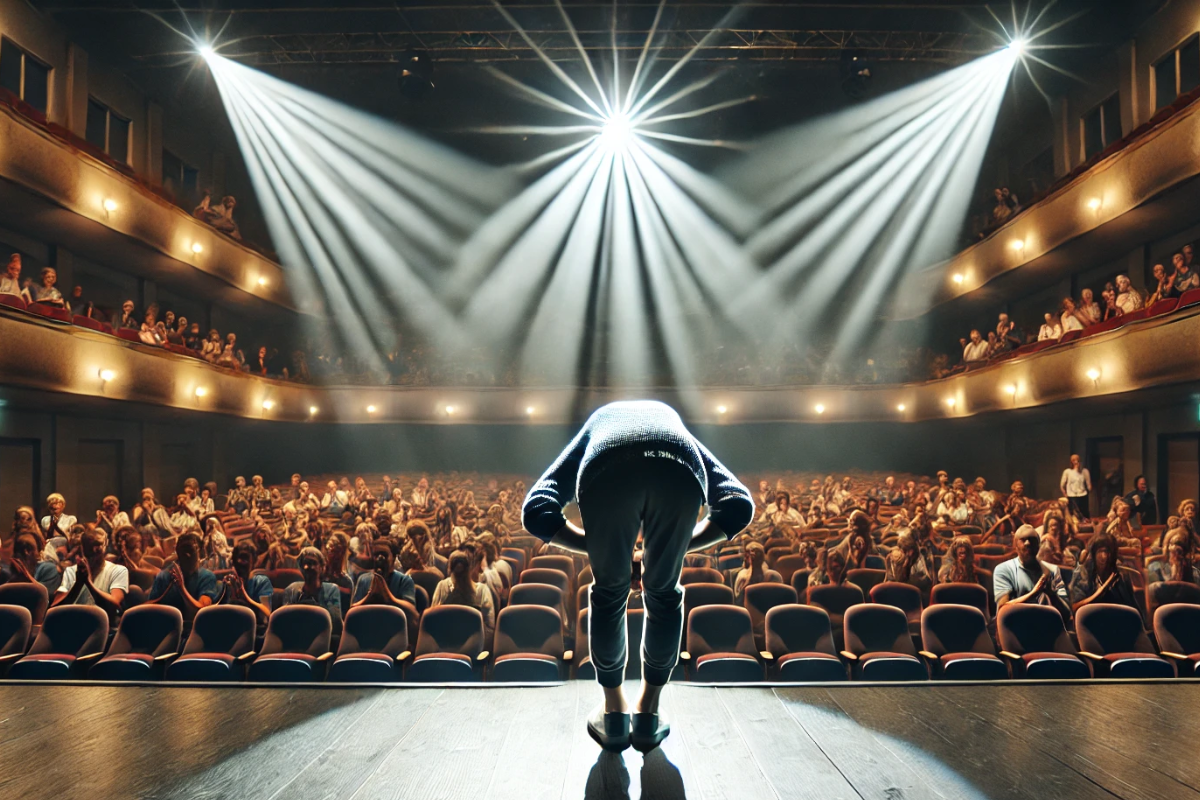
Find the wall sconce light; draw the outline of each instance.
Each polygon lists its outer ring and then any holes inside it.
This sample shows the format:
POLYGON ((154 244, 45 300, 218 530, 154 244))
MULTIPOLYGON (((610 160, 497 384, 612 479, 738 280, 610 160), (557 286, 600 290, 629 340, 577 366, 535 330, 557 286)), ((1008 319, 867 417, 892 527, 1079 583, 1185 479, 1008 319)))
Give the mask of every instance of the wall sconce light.
POLYGON ((267 411, 271 410, 275 405, 274 401, 270 400, 264 400, 262 404, 262 408, 267 411))
POLYGON ((965 279, 963 273, 955 273, 952 277, 953 282, 957 285, 962 285, 965 279))
POLYGON ((206 387, 199 386, 196 387, 194 392, 196 397, 201 398, 207 395, 207 391, 206 387))
POLYGON ((111 198, 107 198, 103 200, 103 207, 107 213, 111 213, 117 210, 118 206, 117 202, 111 198))
POLYGON ((199 242, 194 242, 191 246, 191 250, 194 254, 198 254, 202 252, 204 248, 199 242))
POLYGON ((819 415, 823 414, 827 408, 822 404, 819 403, 814 406, 814 411, 819 415))
POLYGON ((372 414, 376 413, 377 409, 376 405, 368 405, 366 408, 367 413, 372 414))
POLYGON ((116 373, 110 369, 103 369, 99 371, 99 376, 102 381, 106 383, 112 381, 116 377, 116 373))

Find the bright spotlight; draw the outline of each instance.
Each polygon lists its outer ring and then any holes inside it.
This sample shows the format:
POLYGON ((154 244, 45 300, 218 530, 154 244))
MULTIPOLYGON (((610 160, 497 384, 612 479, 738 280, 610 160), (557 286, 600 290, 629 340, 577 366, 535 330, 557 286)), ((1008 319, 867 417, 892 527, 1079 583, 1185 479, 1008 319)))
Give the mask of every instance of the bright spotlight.
POLYGON ((1021 38, 1017 38, 1010 42, 1009 49, 1016 55, 1021 55, 1026 51, 1028 44, 1027 40, 1021 38))
POLYGON ((206 60, 211 59, 215 54, 215 52, 211 45, 207 44, 203 44, 198 49, 199 54, 206 60))
POLYGON ((611 151, 625 150, 631 144, 634 134, 634 127, 629 118, 622 114, 617 114, 606 119, 603 123, 600 135, 600 141, 605 148, 611 151))
POLYGON ((106 211, 110 213, 115 211, 118 207, 116 201, 110 198, 106 198, 103 202, 103 206, 106 211))

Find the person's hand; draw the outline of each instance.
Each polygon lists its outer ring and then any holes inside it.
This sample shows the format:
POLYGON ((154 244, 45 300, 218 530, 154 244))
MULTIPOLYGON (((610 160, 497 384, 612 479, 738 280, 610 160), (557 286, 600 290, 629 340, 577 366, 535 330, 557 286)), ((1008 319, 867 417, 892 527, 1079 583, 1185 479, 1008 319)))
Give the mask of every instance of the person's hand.
POLYGON ((1045 592, 1049 584, 1049 573, 1043 572, 1043 573, 1035 585, 1032 594, 1035 596, 1045 592))
POLYGON ((87 560, 81 557, 76 564, 76 582, 86 583, 90 581, 90 569, 87 560))
POLYGON ((184 577, 178 563, 173 563, 171 567, 171 574, 172 582, 176 584, 180 589, 184 589, 184 577))

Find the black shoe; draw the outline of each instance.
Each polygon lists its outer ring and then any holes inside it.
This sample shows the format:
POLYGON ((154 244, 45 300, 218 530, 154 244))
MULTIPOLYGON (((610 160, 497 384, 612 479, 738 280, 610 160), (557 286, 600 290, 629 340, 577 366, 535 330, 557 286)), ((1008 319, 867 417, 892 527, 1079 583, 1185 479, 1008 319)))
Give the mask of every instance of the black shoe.
POLYGON ((620 752, 626 749, 630 743, 630 728, 631 722, 629 713, 615 712, 605 712, 602 703, 590 715, 587 722, 587 728, 590 735, 606 752, 620 752))
POLYGON ((631 714, 631 743, 640 752, 645 753, 659 746, 670 733, 670 725, 661 713, 636 713, 631 714))

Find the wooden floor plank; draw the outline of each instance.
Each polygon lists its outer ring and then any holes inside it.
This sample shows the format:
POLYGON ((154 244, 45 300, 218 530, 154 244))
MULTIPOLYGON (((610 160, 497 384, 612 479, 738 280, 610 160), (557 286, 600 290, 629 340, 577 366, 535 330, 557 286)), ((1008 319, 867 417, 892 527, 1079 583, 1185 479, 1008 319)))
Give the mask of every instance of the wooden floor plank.
POLYGON ((756 762, 748 744, 743 738, 718 696, 716 688, 696 686, 674 686, 671 698, 672 738, 679 737, 685 746, 691 763, 697 766, 696 773, 699 797, 713 799, 740 797, 767 799, 777 797, 774 788, 756 762))
POLYGON ((796 798, 800 800, 856 800, 861 797, 801 726, 794 722, 778 697, 759 688, 731 688, 718 689, 717 694, 742 738, 746 742, 758 765, 780 798, 796 798))
MULTIPOLYGON (((424 800, 468 798, 483 798, 497 766, 500 751, 510 730, 509 722, 522 703, 537 703, 539 695, 546 688, 484 687, 442 692, 401 744, 397 743, 374 771, 347 800, 381 800, 385 798, 424 800)), ((528 758, 505 768, 531 770, 528 758)))
POLYGON ((583 713, 579 708, 580 682, 572 681, 559 686, 549 687, 526 695, 509 721, 509 731, 502 744, 493 778, 484 796, 490 800, 550 800, 560 798, 569 764, 575 730, 583 713), (537 769, 525 769, 531 757, 537 760, 537 769))
POLYGON ((1003 731, 945 701, 939 691, 916 692, 900 687, 855 687, 851 690, 830 690, 835 701, 855 721, 873 732, 882 745, 892 751, 945 796, 957 798, 998 798, 1004 800, 1037 800, 1048 797, 1080 800, 1115 796, 1055 760, 1038 748, 1030 748, 1003 731), (1016 750, 1023 754, 1018 758, 1011 757, 1016 750), (1036 781, 1029 780, 1032 773, 1039 776, 1036 781))
POLYGON ((890 800, 933 798, 960 799, 940 793, 936 787, 925 782, 907 763, 886 747, 881 747, 872 732, 847 715, 824 688, 780 687, 774 690, 787 711, 863 798, 886 798, 890 800))
POLYGON ((1118 719, 1107 718, 1108 705, 1097 710, 1095 686, 1027 686, 1023 692, 995 691, 988 687, 947 687, 938 694, 946 702, 1026 743, 1032 748, 1048 754, 1126 800, 1168 800, 1200 797, 1200 793, 1158 768, 1174 771, 1175 764, 1169 762, 1159 765, 1157 757, 1149 761, 1131 756, 1124 733, 1131 730, 1141 731, 1144 745, 1152 752, 1159 752, 1161 727, 1132 725, 1127 714, 1113 708, 1120 718, 1118 729, 1112 726, 1118 719))

